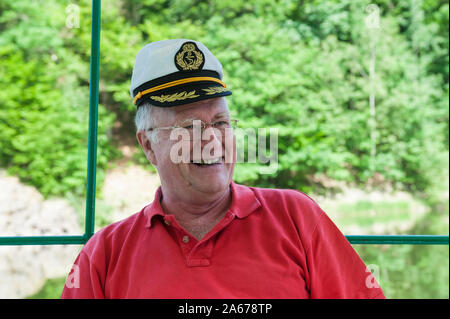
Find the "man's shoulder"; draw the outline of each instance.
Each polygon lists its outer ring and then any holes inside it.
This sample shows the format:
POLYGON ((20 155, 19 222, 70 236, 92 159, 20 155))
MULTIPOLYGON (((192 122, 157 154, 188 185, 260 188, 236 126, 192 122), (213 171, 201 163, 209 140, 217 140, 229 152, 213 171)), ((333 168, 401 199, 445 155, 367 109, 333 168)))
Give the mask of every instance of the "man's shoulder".
POLYGON ((257 187, 245 186, 252 190, 255 195, 259 200, 268 201, 274 201, 276 202, 283 201, 287 204, 291 204, 300 205, 298 204, 317 206, 317 203, 309 196, 305 193, 301 191, 294 189, 269 188, 257 187))
POLYGON ((140 211, 135 213, 128 217, 110 224, 102 228, 96 232, 94 234, 88 241, 85 245, 83 249, 86 252, 90 252, 98 248, 103 248, 111 246, 115 242, 122 242, 134 229, 138 228, 145 228, 146 218, 144 213, 145 207, 140 211))
POLYGON ((315 201, 309 196, 303 192, 293 189, 267 188, 245 186, 253 192, 265 211, 279 219, 283 219, 283 216, 298 223, 309 226, 313 226, 318 223, 321 218, 325 213, 315 201))

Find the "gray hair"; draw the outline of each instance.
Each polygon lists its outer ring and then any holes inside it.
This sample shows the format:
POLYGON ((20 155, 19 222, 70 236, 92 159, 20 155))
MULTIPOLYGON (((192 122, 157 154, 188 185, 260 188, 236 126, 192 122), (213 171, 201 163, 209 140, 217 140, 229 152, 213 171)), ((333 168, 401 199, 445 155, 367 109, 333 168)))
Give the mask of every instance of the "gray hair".
POLYGON ((143 130, 147 130, 152 127, 151 126, 153 121, 152 122, 151 114, 153 107, 152 105, 147 102, 145 102, 145 103, 138 107, 135 119, 136 130, 139 131, 143 130))
MULTIPOLYGON (((153 105, 147 102, 143 102, 145 103, 140 106, 139 105, 135 118, 136 131, 146 131, 151 128, 151 127, 154 123, 152 116, 153 105)), ((157 144, 158 140, 156 134, 158 132, 151 132, 153 133, 149 133, 153 142, 157 144)))

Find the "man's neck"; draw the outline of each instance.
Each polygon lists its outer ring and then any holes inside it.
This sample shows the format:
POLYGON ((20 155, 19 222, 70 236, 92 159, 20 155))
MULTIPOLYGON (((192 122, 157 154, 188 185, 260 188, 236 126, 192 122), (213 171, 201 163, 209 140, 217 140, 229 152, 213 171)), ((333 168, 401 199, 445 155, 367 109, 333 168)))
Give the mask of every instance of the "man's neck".
POLYGON ((232 197, 231 187, 228 187, 224 193, 209 201, 204 197, 202 201, 186 201, 178 200, 170 194, 163 194, 161 201, 161 205, 166 215, 167 214, 172 214, 180 225, 182 227, 192 235, 199 240, 202 238, 223 218, 231 204, 231 195, 232 197))

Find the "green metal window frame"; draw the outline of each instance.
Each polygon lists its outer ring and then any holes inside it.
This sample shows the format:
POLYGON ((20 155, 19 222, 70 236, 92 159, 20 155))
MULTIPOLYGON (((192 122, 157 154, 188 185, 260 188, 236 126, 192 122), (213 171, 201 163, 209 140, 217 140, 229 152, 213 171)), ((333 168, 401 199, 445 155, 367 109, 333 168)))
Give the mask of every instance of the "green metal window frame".
MULTIPOLYGON (((90 81, 89 112, 89 130, 87 180, 85 231, 84 235, 62 236, 33 236, 11 237, 0 237, 0 245, 39 245, 84 244, 91 238, 94 233, 95 219, 95 195, 97 150, 97 130, 99 91, 99 74, 101 15, 101 0, 92 0, 91 33, 90 81)), ((449 236, 433 235, 347 235, 346 238, 352 244, 398 244, 421 245, 449 245, 449 236)))

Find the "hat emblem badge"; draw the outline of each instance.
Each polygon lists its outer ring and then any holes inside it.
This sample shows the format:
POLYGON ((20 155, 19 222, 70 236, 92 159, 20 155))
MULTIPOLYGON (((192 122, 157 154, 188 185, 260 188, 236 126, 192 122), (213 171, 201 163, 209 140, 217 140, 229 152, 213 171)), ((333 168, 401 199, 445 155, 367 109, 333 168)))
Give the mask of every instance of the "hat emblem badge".
POLYGON ((175 63, 177 67, 180 71, 191 71, 198 70, 202 68, 204 63, 204 54, 198 48, 194 42, 186 42, 181 46, 180 50, 176 53, 175 58, 175 63))

